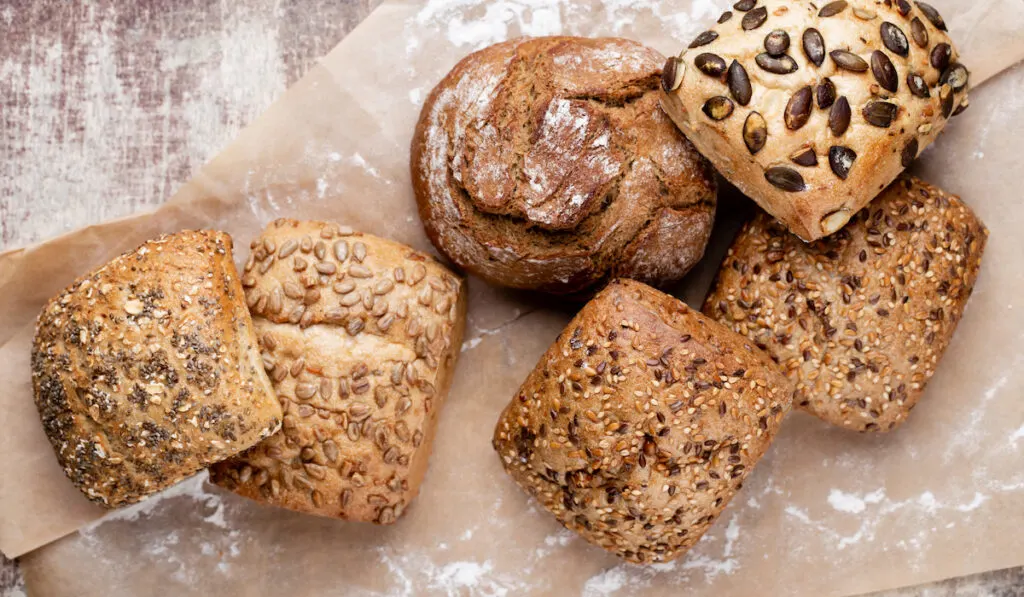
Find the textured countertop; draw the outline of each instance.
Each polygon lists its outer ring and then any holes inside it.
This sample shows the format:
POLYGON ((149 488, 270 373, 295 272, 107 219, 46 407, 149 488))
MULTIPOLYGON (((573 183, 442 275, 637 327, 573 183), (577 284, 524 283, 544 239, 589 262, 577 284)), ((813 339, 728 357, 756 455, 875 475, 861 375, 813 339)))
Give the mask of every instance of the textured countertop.
MULTIPOLYGON (((22 246, 83 226, 147 209, 164 201, 265 108, 379 4, 380 0, 99 0, 88 2, 3 0, 0 9, 0 250, 22 246)), ((875 597, 1024 596, 1024 569, 1012 569, 884 593, 875 597)), ((16 564, 0 555, 0 597, 24 594, 16 564)))

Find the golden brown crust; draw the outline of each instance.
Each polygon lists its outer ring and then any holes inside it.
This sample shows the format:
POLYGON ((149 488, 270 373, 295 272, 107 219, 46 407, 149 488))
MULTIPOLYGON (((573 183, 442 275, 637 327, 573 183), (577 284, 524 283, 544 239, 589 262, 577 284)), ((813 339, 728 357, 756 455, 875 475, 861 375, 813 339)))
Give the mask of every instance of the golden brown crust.
POLYGON ((583 308, 552 345, 499 418, 492 441, 507 472, 563 524, 591 542, 635 563, 669 561, 685 553, 711 525, 768 447, 791 404, 792 387, 767 356, 739 336, 673 298, 635 281, 615 280, 583 308))
POLYGON ((68 478, 92 500, 108 508, 134 503, 250 446, 279 429, 282 414, 260 360, 255 336, 232 258, 230 237, 222 232, 186 231, 154 239, 84 276, 48 302, 39 316, 31 360, 35 398, 46 433, 68 478))
POLYGON ((806 0, 759 0, 753 10, 734 13, 684 50, 675 65, 680 86, 663 90, 662 105, 675 122, 726 179, 806 241, 833 233, 883 189, 938 135, 957 108, 967 106, 967 73, 949 36, 932 22, 917 2, 856 0, 825 3, 806 0), (765 46, 768 34, 779 29, 787 33, 789 48, 781 57, 770 57, 765 46), (716 121, 703 111, 706 101, 717 96, 733 108, 730 115, 716 121), (822 45, 817 66, 805 49, 805 35, 816 37, 822 45), (834 91, 823 105, 817 96, 830 85, 834 91), (801 110, 800 92, 810 103, 807 112, 801 110), (778 74, 780 61, 796 69, 778 74), (758 21, 751 16, 759 10, 764 23, 748 29, 758 21), (750 133, 746 143, 743 130, 750 117, 750 133), (897 110, 887 127, 888 115, 883 108, 897 110), (792 157, 810 149, 805 155, 801 165, 792 157), (917 76, 916 94, 907 78, 917 76), (750 85, 741 84, 744 72, 750 85), (754 125, 761 116, 764 128, 754 125), (839 66, 847 63, 860 71, 839 66))
POLYGON ((572 295, 601 285, 611 276, 626 276, 661 285, 680 279, 703 254, 712 225, 716 188, 712 169, 658 107, 658 84, 663 56, 628 39, 552 37, 514 40, 491 46, 464 58, 438 85, 425 102, 412 142, 411 173, 422 221, 433 244, 457 265, 495 284, 572 295), (640 251, 644 259, 630 258, 640 251))
POLYGON ((438 414, 447 392, 461 345, 466 307, 466 283, 432 258, 396 242, 356 232, 332 223, 284 220, 274 221, 253 244, 243 281, 259 337, 263 360, 284 410, 283 430, 245 453, 210 469, 213 481, 251 499, 312 514, 385 524, 395 522, 418 492, 426 467, 438 414))
POLYGON ((861 431, 888 431, 903 422, 918 400, 952 336, 975 283, 988 231, 961 199, 907 175, 899 179, 837 234, 806 245, 765 214, 759 215, 741 231, 721 267, 715 287, 706 300, 703 310, 770 353, 796 384, 798 406, 832 424, 861 431))

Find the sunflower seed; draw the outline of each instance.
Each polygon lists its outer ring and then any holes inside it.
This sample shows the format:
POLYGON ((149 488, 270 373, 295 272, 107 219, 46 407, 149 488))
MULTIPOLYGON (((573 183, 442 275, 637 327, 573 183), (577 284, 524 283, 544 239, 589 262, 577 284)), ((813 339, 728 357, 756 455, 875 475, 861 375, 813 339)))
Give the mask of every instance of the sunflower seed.
POLYGON ((958 92, 965 88, 968 82, 969 74, 966 68, 961 63, 955 63, 945 70, 939 79, 939 84, 949 84, 954 92, 958 92))
POLYGON ((898 13, 902 16, 907 16, 910 12, 913 9, 907 0, 896 0, 896 8, 898 13))
POLYGON ((708 30, 710 31, 705 31, 700 34, 692 41, 688 47, 691 49, 706 45, 712 42, 719 37, 717 32, 708 30))
POLYGON ((284 259, 288 257, 295 252, 298 248, 298 242, 293 239, 289 239, 282 244, 279 250, 278 257, 280 259, 284 259))
POLYGON ((947 27, 943 19, 939 13, 934 7, 927 3, 919 1, 915 3, 924 14, 929 21, 938 29, 942 31, 947 31, 947 27))
POLYGON ((816 98, 819 109, 826 109, 833 105, 836 99, 836 89, 834 83, 827 77, 822 80, 822 83, 816 87, 816 98))
POLYGON ((765 23, 768 15, 767 8, 762 6, 754 9, 746 13, 741 20, 742 29, 747 31, 756 29, 765 23))
POLYGON ((729 11, 726 11, 722 13, 717 22, 718 24, 722 24, 726 22, 731 19, 733 13, 729 11))
POLYGON ((871 56, 871 67, 874 77, 883 88, 893 93, 897 92, 898 86, 898 76, 896 70, 891 61, 885 53, 879 50, 874 50, 871 56))
POLYGON ((825 47, 824 40, 820 32, 814 28, 809 28, 802 34, 802 44, 804 52, 808 59, 817 66, 821 66, 825 58, 825 47))
POLYGON ((829 128, 833 135, 838 137, 844 134, 848 128, 851 118, 851 109, 846 97, 842 95, 833 105, 829 113, 828 122, 829 128))
POLYGON ((323 260, 326 255, 326 245, 321 241, 317 241, 313 249, 314 256, 319 260, 323 260))
POLYGON ((837 231, 849 221, 849 212, 842 210, 837 210, 825 216, 820 222, 823 231, 826 235, 831 234, 837 231))
POLYGON ((755 62, 761 69, 774 74, 788 74, 796 71, 798 68, 796 61, 788 55, 784 55, 776 57, 766 53, 760 53, 755 58, 755 62))
POLYGON ((733 60, 729 67, 727 74, 727 80, 729 89, 732 96, 739 104, 744 106, 748 104, 752 95, 752 90, 747 72, 743 66, 737 61, 733 60))
POLYGON ((927 48, 929 41, 929 36, 926 28, 923 23, 919 18, 915 17, 911 22, 911 31, 912 37, 917 45, 922 48, 927 48))
POLYGON ((829 54, 838 67, 847 70, 855 72, 864 72, 868 70, 868 63, 859 56, 851 52, 844 50, 832 50, 829 54))
POLYGON ((353 259, 360 263, 364 261, 367 255, 367 248, 365 244, 361 242, 354 242, 352 249, 352 255, 353 259))
POLYGON ((907 56, 909 52, 909 43, 903 31, 896 25, 890 22, 886 21, 880 25, 880 33, 882 41, 887 49, 900 56, 907 56))
POLYGON ((720 121, 728 117, 733 111, 734 107, 733 103, 729 98, 722 96, 715 96, 706 101, 701 110, 710 118, 717 121, 720 121))
POLYGON ((948 119, 952 114, 954 107, 954 95, 951 88, 948 84, 943 84, 939 89, 939 96, 942 109, 943 117, 948 119))
POLYGON ((769 55, 777 57, 785 54, 790 45, 790 37, 784 30, 776 29, 767 34, 763 42, 765 49, 769 55))
POLYGON ((782 166, 774 166, 766 170, 764 175, 767 181, 779 189, 789 192, 800 192, 806 190, 806 186, 802 177, 798 172, 788 167, 782 166))
POLYGON ((329 276, 334 274, 337 270, 337 266, 332 262, 327 261, 323 262, 319 262, 315 264, 315 268, 318 273, 329 276))
POLYGON ((913 73, 908 73, 906 80, 909 89, 914 96, 922 98, 930 98, 930 92, 926 82, 920 75, 913 73))
POLYGON ((797 130, 804 126, 810 117, 812 105, 812 88, 809 86, 805 86, 793 94, 785 109, 784 116, 786 127, 791 130, 797 130))
POLYGON ((858 7, 853 7, 853 14, 859 19, 867 21, 873 20, 877 17, 877 13, 871 10, 858 7))
POLYGON ((847 8, 848 4, 845 0, 836 0, 823 6, 818 13, 818 17, 830 17, 840 13, 847 8))
POLYGON ((349 247, 347 242, 343 240, 340 240, 334 243, 333 248, 334 255, 339 263, 344 263, 348 256, 349 252, 349 247))
POLYGON ((348 274, 356 278, 369 278, 373 276, 372 272, 365 266, 357 263, 350 265, 348 270, 348 274))
POLYGON ((364 328, 365 324, 362 319, 351 319, 346 326, 346 330, 350 336, 355 336, 359 334, 364 328))
POLYGON ((721 79, 725 73, 727 68, 725 60, 716 54, 710 53, 701 53, 694 60, 694 65, 703 73, 714 78, 721 79))
POLYGON ((755 111, 749 114, 744 123, 743 130, 743 139, 749 151, 752 155, 757 154, 764 146, 766 142, 768 133, 767 132, 766 122, 762 115, 755 111))
POLYGON ((904 147, 901 153, 901 165, 905 168, 909 166, 917 156, 919 145, 917 137, 910 139, 904 147))
POLYGON ((935 68, 941 71, 943 71, 949 66, 952 52, 951 47, 948 43, 940 43, 933 48, 930 54, 930 64, 935 68))
POLYGON ((898 106, 893 103, 885 101, 871 101, 862 109, 862 115, 868 123, 878 127, 885 128, 889 127, 896 116, 898 112, 898 106))
POLYGON ((756 0, 739 0, 738 2, 734 3, 733 8, 738 11, 742 11, 745 12, 750 10, 756 6, 756 0))
POLYGON ((818 164, 816 153, 813 147, 806 147, 799 150, 790 156, 791 161, 799 165, 807 167, 812 167, 818 164))
POLYGON ((681 84, 685 67, 681 60, 676 57, 671 57, 666 60, 662 73, 661 81, 664 91, 669 92, 676 90, 681 84))
POLYGON ((846 179, 853 164, 856 159, 857 155, 852 149, 842 146, 832 146, 829 151, 829 164, 834 174, 844 181, 846 179))

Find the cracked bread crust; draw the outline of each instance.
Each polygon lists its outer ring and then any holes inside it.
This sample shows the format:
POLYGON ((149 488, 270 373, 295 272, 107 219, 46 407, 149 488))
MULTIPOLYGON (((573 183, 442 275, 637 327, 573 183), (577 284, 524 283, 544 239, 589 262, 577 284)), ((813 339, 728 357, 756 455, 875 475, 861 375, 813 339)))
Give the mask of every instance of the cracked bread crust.
POLYGON ((613 277, 629 277, 660 286, 681 279, 703 254, 712 226, 716 189, 713 169, 657 106, 662 55, 627 39, 553 37, 513 40, 486 48, 463 59, 434 89, 424 105, 412 142, 411 172, 421 220, 434 246, 456 264, 494 284, 561 294, 586 293, 613 277))
POLYGON ((565 526, 590 542, 634 563, 651 563, 672 560, 684 554, 714 522, 767 449, 791 405, 793 387, 773 362, 750 342, 670 296, 635 281, 616 279, 587 304, 553 343, 500 416, 492 440, 507 473, 565 526))

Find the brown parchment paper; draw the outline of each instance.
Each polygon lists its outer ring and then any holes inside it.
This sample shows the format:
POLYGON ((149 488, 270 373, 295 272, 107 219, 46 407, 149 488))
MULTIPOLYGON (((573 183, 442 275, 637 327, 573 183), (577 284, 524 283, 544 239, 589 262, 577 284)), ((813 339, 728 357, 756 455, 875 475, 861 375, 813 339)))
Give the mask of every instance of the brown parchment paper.
MULTIPOLYGON (((490 447, 491 429, 501 409, 570 316, 574 306, 490 287, 473 278, 467 336, 423 491, 402 520, 386 528, 321 519, 257 505, 195 478, 137 506, 107 515, 86 502, 63 476, 42 433, 31 399, 28 362, 32 322, 43 302, 77 275, 161 232, 196 227, 222 228, 234 236, 240 261, 256 231, 276 216, 332 219, 430 251, 415 214, 408 172, 408 143, 424 96, 458 59, 474 49, 520 34, 617 35, 639 39, 666 53, 675 53, 729 4, 720 0, 561 1, 517 0, 435 0, 384 4, 157 212, 88 228, 0 258, 0 472, 0 550, 21 559, 32 595, 469 595, 577 594, 582 595, 846 595, 1024 564, 1024 234, 1024 202, 1020 201, 1020 123, 1024 121, 1024 67, 1011 68, 971 93, 971 106, 911 168, 919 175, 965 198, 992 230, 978 286, 946 357, 910 422, 894 434, 862 436, 835 429, 797 412, 789 418, 775 444, 718 523, 685 559, 646 568, 626 565, 562 529, 506 477, 490 447)), ((1017 0, 936 0, 977 82, 1013 63, 1024 45, 1024 4, 1017 0)), ((728 241, 752 205, 726 185, 720 199, 716 234, 706 258, 674 294, 698 306, 728 241)))

